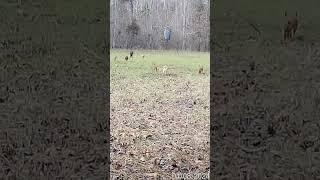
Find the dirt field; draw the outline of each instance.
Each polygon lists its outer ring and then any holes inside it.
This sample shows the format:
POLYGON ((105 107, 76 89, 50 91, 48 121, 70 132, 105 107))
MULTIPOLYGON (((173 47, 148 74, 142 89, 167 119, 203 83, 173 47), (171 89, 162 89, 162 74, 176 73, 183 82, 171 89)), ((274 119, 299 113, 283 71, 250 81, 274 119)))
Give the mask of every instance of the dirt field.
POLYGON ((129 55, 129 51, 112 50, 111 53, 111 123, 111 179, 118 177, 125 179, 170 179, 178 176, 178 173, 204 173, 208 174, 209 170, 209 73, 209 53, 162 51, 135 51, 133 58, 125 61, 124 57, 129 55), (157 73, 152 68, 153 62, 161 67, 165 65, 168 67, 167 74, 163 74, 161 70, 157 73), (198 68, 204 66, 205 74, 198 74, 198 68))
POLYGON ((215 52, 213 81, 214 91, 212 131, 211 152, 212 158, 211 169, 216 179, 320 179, 319 166, 320 162, 319 119, 320 101, 319 59, 320 55, 318 23, 319 14, 314 7, 315 1, 310 1, 306 4, 300 1, 281 1, 276 3, 269 1, 260 2, 249 0, 244 0, 237 2, 227 0, 218 2, 215 7, 215 36, 218 43, 215 47, 215 52), (281 42, 285 20, 284 12, 287 8, 289 16, 294 16, 297 9, 299 24, 295 39, 284 46, 281 42))
POLYGON ((86 1, 42 1, 38 0, 30 1, 9 1, 0 1, 1 14, 0 19, 0 138, 0 179, 103 179, 108 173, 106 167, 108 163, 108 143, 106 139, 106 126, 107 122, 106 107, 106 99, 108 95, 105 91, 107 82, 106 52, 102 53, 103 49, 105 33, 105 2, 90 4, 86 1))

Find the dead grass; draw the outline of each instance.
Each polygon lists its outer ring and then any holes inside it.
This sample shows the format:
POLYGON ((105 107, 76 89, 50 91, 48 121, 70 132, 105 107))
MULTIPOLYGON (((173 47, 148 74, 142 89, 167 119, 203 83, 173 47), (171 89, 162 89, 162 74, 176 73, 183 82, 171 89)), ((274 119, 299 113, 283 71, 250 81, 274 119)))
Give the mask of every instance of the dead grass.
MULTIPOLYGON (((161 73, 153 73, 151 62, 149 68, 139 69, 140 73, 136 73, 136 76, 131 77, 127 77, 135 66, 133 61, 133 64, 127 63, 128 68, 127 73, 119 74, 115 68, 111 73, 111 106, 111 174, 113 178, 120 177, 127 179, 154 179, 158 178, 165 179, 171 179, 175 173, 208 173, 209 169, 209 75, 198 75, 196 68, 192 74, 186 69, 183 74, 183 67, 173 77, 169 74, 165 75, 161 73)), ((178 66, 174 60, 174 57, 179 55, 173 55, 173 60, 171 65, 168 70, 169 71, 178 66)), ((111 67, 120 62, 113 61, 111 67)), ((151 59, 153 56, 145 56, 151 59)), ((187 55, 186 62, 189 60, 187 55)), ((163 62, 159 59, 158 63, 163 62)))
MULTIPOLYGON (((0 60, 0 163, 0 179, 61 179, 102 178, 106 176, 107 157, 106 124, 105 104, 104 100, 106 96, 103 88, 107 82, 103 81, 107 75, 105 71, 106 66, 105 59, 101 60, 85 51, 80 42, 82 41, 91 49, 101 56, 101 47, 97 47, 95 39, 92 39, 93 35, 98 38, 105 36, 105 23, 89 23, 88 20, 99 17, 104 20, 104 16, 85 15, 86 21, 78 21, 80 12, 76 15, 69 12, 62 13, 58 7, 67 6, 66 3, 56 2, 52 4, 40 1, 24 2, 19 6, 18 1, 1 1, 0 6, 2 13, 0 17, 0 25, 1 29, 0 36, 1 45, 0 60), (74 31, 81 28, 84 32, 74 31), (95 29, 91 31, 83 27, 95 29)), ((76 10, 84 4, 77 2, 72 7, 76 10)), ((99 44, 103 44, 103 37, 99 44)))
POLYGON ((284 179, 288 178, 297 179, 319 179, 320 173, 317 168, 320 162, 319 153, 320 142, 319 137, 319 79, 319 56, 320 48, 308 42, 292 41, 286 48, 276 41, 265 43, 260 39, 255 42, 235 41, 229 52, 222 50, 217 52, 213 82, 214 86, 213 115, 212 147, 212 169, 215 178, 232 179, 236 178, 261 179, 267 178, 276 179, 284 179), (251 70, 251 63, 255 63, 255 69, 251 70))

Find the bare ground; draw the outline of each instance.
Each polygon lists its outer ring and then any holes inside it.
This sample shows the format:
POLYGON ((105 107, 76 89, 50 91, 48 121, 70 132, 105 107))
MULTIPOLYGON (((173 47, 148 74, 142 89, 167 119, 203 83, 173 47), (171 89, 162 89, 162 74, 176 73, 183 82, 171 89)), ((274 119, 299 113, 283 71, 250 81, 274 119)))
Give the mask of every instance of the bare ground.
POLYGON ((122 179, 171 179, 177 173, 209 173, 209 75, 174 75, 150 74, 143 78, 138 78, 130 79, 126 78, 120 79, 118 74, 111 74, 111 175, 112 179, 122 177, 122 179))
POLYGON ((213 75, 214 93, 213 105, 212 138, 212 158, 211 169, 216 179, 319 179, 320 173, 318 169, 320 161, 319 154, 320 143, 319 138, 319 78, 319 46, 306 42, 293 41, 287 46, 282 46, 277 41, 270 44, 261 44, 257 41, 254 47, 245 42, 238 42, 237 50, 218 53, 215 64, 216 70, 213 75))

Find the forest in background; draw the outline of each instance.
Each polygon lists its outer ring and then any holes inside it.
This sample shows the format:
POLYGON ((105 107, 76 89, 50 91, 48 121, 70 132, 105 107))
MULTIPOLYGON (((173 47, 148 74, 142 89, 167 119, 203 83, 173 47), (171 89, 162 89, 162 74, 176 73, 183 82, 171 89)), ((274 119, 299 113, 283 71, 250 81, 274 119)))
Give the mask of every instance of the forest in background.
POLYGON ((111 9, 110 16, 110 38, 111 42, 110 43, 112 48, 139 49, 166 49, 164 48, 181 50, 204 51, 209 51, 209 44, 210 26, 209 17, 210 11, 209 0, 111 0, 110 9, 111 9), (170 28, 172 32, 170 42, 169 40, 167 45, 163 34, 165 28, 170 28))

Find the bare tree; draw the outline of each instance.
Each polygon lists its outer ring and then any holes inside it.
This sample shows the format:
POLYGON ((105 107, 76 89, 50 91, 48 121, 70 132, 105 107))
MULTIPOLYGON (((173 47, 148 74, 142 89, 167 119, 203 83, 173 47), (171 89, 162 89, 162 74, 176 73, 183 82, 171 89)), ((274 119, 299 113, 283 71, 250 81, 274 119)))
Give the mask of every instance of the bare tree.
POLYGON ((126 0, 111 0, 111 33, 111 44, 113 48, 135 48, 156 49, 160 49, 164 48, 165 42, 163 35, 163 33, 166 27, 170 28, 172 33, 171 39, 168 43, 168 47, 172 49, 207 51, 209 50, 209 0, 126 0))

